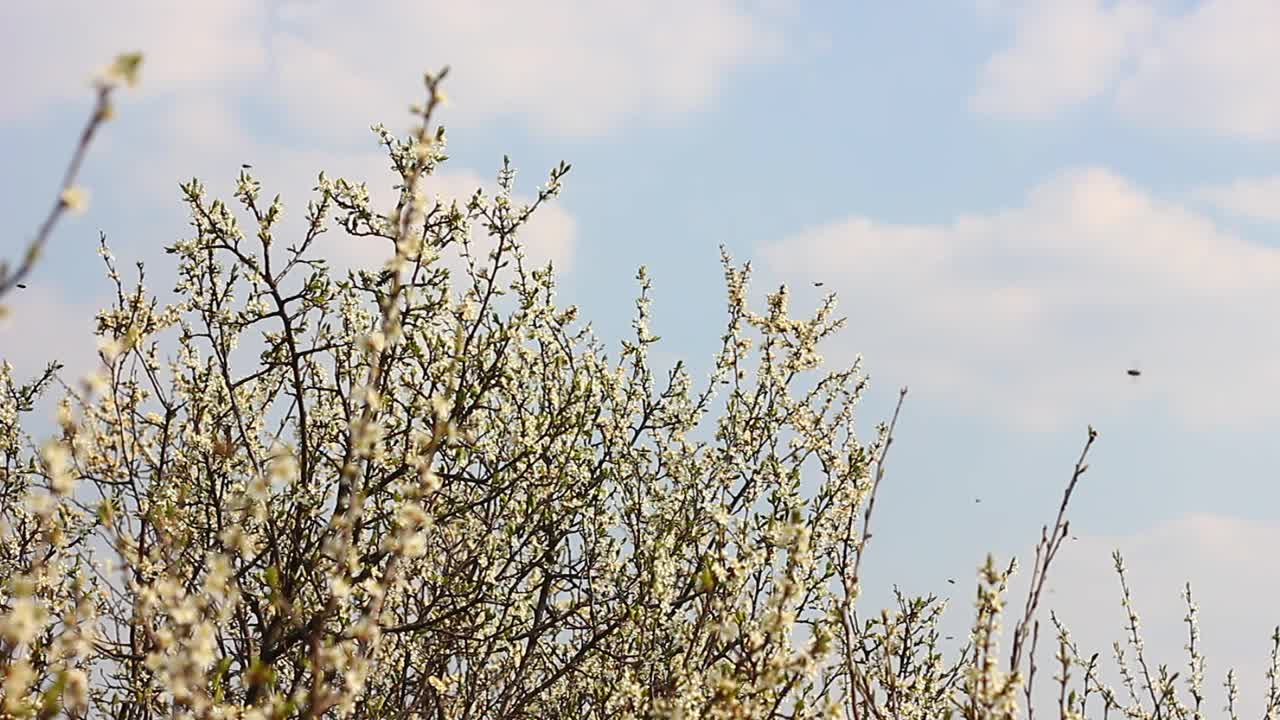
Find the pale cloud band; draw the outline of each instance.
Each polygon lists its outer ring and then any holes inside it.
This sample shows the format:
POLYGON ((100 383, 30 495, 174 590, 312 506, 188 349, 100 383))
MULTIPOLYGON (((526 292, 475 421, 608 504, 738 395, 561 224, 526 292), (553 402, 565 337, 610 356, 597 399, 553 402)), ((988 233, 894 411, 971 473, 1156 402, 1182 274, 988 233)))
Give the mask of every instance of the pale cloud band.
MULTIPOLYGON (((240 162, 252 163, 268 194, 281 193, 286 203, 286 223, 296 221, 319 171, 368 183, 376 199, 394 181, 367 128, 380 120, 394 128, 421 91, 421 72, 452 63, 446 124, 474 125, 514 117, 543 135, 572 136, 612 134, 635 122, 652 123, 710 107, 727 75, 738 67, 773 56, 781 44, 768 19, 783 10, 766 1, 747 6, 722 0, 618 4, 571 0, 493 5, 405 0, 380 4, 375 12, 348 3, 238 0, 190 5, 147 0, 116 3, 12 4, 0 8, 0 39, 11 81, 0 109, 0 124, 40 125, 56 114, 69 113, 86 94, 86 78, 123 48, 144 51, 143 84, 122 110, 127 115, 96 151, 93 165, 113 168, 111 187, 95 189, 95 202, 147 220, 141 227, 111 222, 107 234, 122 257, 165 268, 160 249, 184 233, 185 221, 176 183, 194 176, 205 180, 213 194, 227 198, 240 162), (250 110, 254 107, 274 125, 266 133, 250 110)), ((578 223, 562 206, 552 202, 535 215, 521 237, 530 260, 571 270, 578 223)), ((382 263, 387 248, 327 235, 322 249, 338 268, 382 263)), ((441 199, 466 199, 490 173, 450 166, 431 182, 441 199)), ((32 367, 42 360, 28 344, 6 342, 7 356, 32 367)), ((29 298, 61 295, 65 288, 38 287, 35 279, 29 298)), ((90 318, 97 308, 86 304, 65 313, 90 318)), ((515 201, 527 201, 534 188, 521 182, 515 201)), ((544 168, 524 168, 522 179, 543 177, 544 168)), ((12 322, 0 330, 0 339, 21 329, 12 322)))
POLYGON ((1280 333, 1267 318, 1280 296, 1280 250, 1246 241, 1188 207, 1158 197, 1102 168, 1065 171, 1030 190, 1019 207, 963 217, 945 225, 892 225, 857 216, 816 227, 762 248, 767 269, 800 288, 817 279, 840 294, 853 325, 848 335, 872 366, 894 370, 894 382, 909 383, 916 395, 944 396, 958 408, 1019 426, 1052 427, 1101 421, 1141 402, 1157 402, 1190 426, 1248 424, 1277 414, 1272 398, 1280 389, 1280 371, 1270 359, 1280 352, 1280 333), (1131 384, 1123 372, 1137 362, 1148 370, 1139 384, 1131 384))
POLYGON ((471 123, 518 115, 539 131, 559 135, 603 134, 635 120, 651 121, 705 108, 715 99, 726 75, 736 67, 775 56, 782 40, 771 28, 769 3, 755 9, 723 0, 669 0, 647 3, 599 3, 576 0, 495 4, 400 0, 369 8, 335 1, 263 3, 233 0, 195 5, 176 5, 156 0, 133 0, 121 3, 12 5, 0 12, 0 35, 11 59, 9 76, 15 80, 0 111, 0 120, 28 118, 55 103, 77 98, 88 72, 124 47, 136 47, 148 55, 144 92, 150 97, 227 91, 282 105, 286 117, 296 118, 299 131, 348 140, 375 119, 402 116, 407 92, 420 88, 421 73, 449 62, 457 68, 449 92, 458 100, 455 121, 471 123))
POLYGON ((1042 118, 1089 101, 1102 100, 1134 122, 1149 126, 1181 128, 1258 141, 1280 141, 1280 78, 1273 70, 1280 62, 1280 45, 1273 40, 1280 23, 1280 4, 1267 0, 1203 0, 1184 10, 1157 0, 1035 0, 1027 3, 987 3, 988 14, 1011 23, 1010 44, 992 56, 981 71, 971 105, 980 112, 1021 118, 1042 118))
POLYGON ((1209 203, 1227 214, 1254 221, 1269 223, 1280 223, 1280 176, 1242 178, 1226 184, 1200 188, 1193 194, 1198 198, 1209 203))
MULTIPOLYGON (((1115 689, 1124 687, 1112 651, 1112 642, 1120 642, 1132 670, 1136 661, 1128 644, 1127 617, 1121 605, 1121 586, 1110 556, 1115 549, 1122 553, 1135 610, 1139 615, 1146 659, 1152 669, 1163 664, 1185 671, 1188 662, 1185 588, 1188 581, 1198 608, 1199 650, 1205 658, 1205 708, 1211 718, 1227 702, 1223 684, 1228 669, 1234 669, 1241 693, 1236 706, 1240 717, 1261 717, 1269 681, 1266 674, 1273 628, 1280 624, 1280 616, 1271 600, 1280 590, 1280 565, 1273 550, 1280 541, 1280 528, 1238 518, 1195 511, 1145 529, 1108 536, 1085 536, 1065 546, 1050 571, 1044 606, 1064 622, 1085 658, 1098 651, 1101 678, 1115 689)), ((1055 707, 1057 687, 1046 678, 1038 685, 1041 707, 1055 707)), ((1046 616, 1040 644, 1044 665, 1057 642, 1043 642, 1055 636, 1046 616)), ((1010 598, 1024 598, 1029 570, 1011 583, 1010 598)), ((1180 692, 1186 683, 1178 679, 1180 692)))
MULTIPOLYGON (((122 104, 120 121, 94 152, 92 167, 112 168, 110 187, 94 188, 95 205, 80 227, 103 227, 126 265, 144 259, 153 270, 170 268, 160 250, 187 230, 177 184, 194 176, 205 181, 214 195, 228 197, 240 162, 252 163, 269 196, 279 192, 286 202, 286 223, 296 223, 318 171, 369 183, 375 197, 392 182, 385 157, 374 147, 368 125, 381 120, 394 129, 421 90, 421 72, 452 63, 446 124, 471 126, 514 118, 541 136, 602 136, 638 123, 658 124, 711 107, 733 70, 778 55, 783 42, 772 20, 790 11, 775 1, 671 0, 643 3, 601 3, 588 0, 552 0, 533 4, 395 0, 372 8, 339 2, 224 0, 214 3, 176 4, 159 0, 126 0, 113 3, 9 3, 0 8, 0 39, 9 80, 0 109, 0 125, 41 126, 57 115, 76 116, 91 73, 121 50, 141 50, 146 56, 141 87, 122 104), (119 215, 103 223, 102 209, 113 207, 119 215), (123 224, 119 213, 146 221, 123 224)), ((578 223, 562 206, 552 202, 536 214, 521 236, 532 262, 554 262, 560 271, 571 270, 578 223)), ((388 249, 371 242, 326 235, 321 250, 339 267, 381 263, 388 249)), ((449 167, 431 182, 441 199, 467 198, 490 170, 449 167)), ((21 306, 25 321, 38 323, 52 314, 30 299, 69 295, 54 276, 37 277, 21 306)), ((44 348, 11 340, 25 327, 13 321, 0 329, 0 344, 9 358, 32 368, 44 359, 44 348)), ((91 318, 97 306, 85 298, 61 310, 66 316, 91 318)), ((521 179, 542 177, 545 168, 525 168, 521 179)), ((515 201, 527 200, 534 190, 522 182, 515 201)), ((82 265, 86 244, 81 241, 71 262, 82 265)))

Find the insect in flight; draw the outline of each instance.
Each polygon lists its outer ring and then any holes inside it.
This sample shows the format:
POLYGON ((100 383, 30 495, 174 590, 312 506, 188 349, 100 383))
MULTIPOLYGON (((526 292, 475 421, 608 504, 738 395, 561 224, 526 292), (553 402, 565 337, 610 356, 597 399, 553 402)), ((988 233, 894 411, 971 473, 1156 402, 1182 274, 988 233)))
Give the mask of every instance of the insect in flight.
POLYGON ((1126 374, 1132 381, 1136 382, 1142 375, 1142 371, 1139 367, 1140 363, 1135 362, 1126 370, 1126 374))

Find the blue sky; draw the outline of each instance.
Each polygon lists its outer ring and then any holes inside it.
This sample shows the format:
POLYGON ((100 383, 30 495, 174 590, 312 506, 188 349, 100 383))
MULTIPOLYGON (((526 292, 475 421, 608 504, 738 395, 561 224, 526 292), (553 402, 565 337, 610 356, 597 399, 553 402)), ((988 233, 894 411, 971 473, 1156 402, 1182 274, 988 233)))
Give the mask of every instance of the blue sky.
MULTIPOLYGON (((166 288, 173 273, 161 247, 187 231, 176 183, 195 174, 224 196, 244 161, 292 208, 301 208, 318 170, 376 182, 387 177, 368 124, 403 130, 421 71, 450 63, 450 160, 440 192, 460 196, 491 179, 504 153, 513 157, 527 194, 561 158, 575 164, 563 197, 530 232, 531 253, 562 266, 562 299, 579 305, 607 339, 628 327, 637 265, 648 265, 655 286, 654 323, 666 361, 679 357, 704 368, 722 327, 723 301, 718 245, 756 267, 756 298, 783 281, 794 286, 797 312, 817 304, 816 280, 838 294, 851 325, 825 354, 839 364, 861 351, 872 379, 865 426, 888 416, 899 385, 911 386, 868 560, 873 601, 894 581, 913 592, 947 591, 946 577, 970 578, 987 550, 1028 560, 1040 523, 1050 519, 1089 422, 1103 433, 1071 514, 1079 539, 1060 559, 1050 598, 1086 646, 1106 651, 1123 622, 1108 555, 1115 546, 1127 553, 1153 653, 1181 665, 1180 584, 1195 584, 1214 686, 1231 664, 1242 674, 1247 707, 1256 707, 1280 578, 1276 432, 1280 429, 1280 331, 1272 319, 1280 294, 1280 99, 1279 6, 1269 0, 986 0, 819 3, 686 1, 636 4, 557 1, 536 4, 389 2, 368 6, 329 2, 212 2, 197 10, 164 3, 9 5, 0 10, 0 54, 13 79, 0 106, 0 228, 6 257, 14 255, 45 209, 90 99, 84 80, 119 50, 146 52, 142 88, 120 96, 120 120, 107 128, 83 175, 92 207, 64 225, 0 334, 0 355, 28 370, 50 354, 87 369, 92 311, 109 292, 93 249, 102 228, 123 264, 146 259, 153 287, 166 288), (1136 362, 1145 372, 1135 384, 1123 372, 1136 362)), ((326 246, 337 264, 377 259, 379 251, 347 242, 326 246)), ((968 590, 956 594, 953 619, 968 620, 968 590)))

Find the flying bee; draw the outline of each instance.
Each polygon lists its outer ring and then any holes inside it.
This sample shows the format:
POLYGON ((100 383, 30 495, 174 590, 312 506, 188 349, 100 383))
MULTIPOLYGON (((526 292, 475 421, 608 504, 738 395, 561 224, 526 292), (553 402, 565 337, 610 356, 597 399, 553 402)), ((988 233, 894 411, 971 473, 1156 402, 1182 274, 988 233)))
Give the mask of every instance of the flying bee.
POLYGON ((825 283, 821 281, 815 281, 814 283, 813 281, 813 286, 817 288, 823 287, 825 283))
POLYGON ((1136 382, 1141 377, 1142 373, 1141 369, 1139 369, 1139 363, 1135 362, 1126 371, 1126 375, 1130 378, 1132 382, 1136 382))

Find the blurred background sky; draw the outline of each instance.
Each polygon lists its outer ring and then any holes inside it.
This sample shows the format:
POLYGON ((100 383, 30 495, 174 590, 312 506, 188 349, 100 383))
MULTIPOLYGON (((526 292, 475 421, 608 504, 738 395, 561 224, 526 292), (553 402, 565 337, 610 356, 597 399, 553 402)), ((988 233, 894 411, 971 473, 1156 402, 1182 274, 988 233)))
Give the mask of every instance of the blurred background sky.
MULTIPOLYGON (((320 170, 386 187, 392 178, 368 125, 406 131, 424 71, 451 64, 444 114, 452 155, 435 188, 447 197, 491 185, 504 153, 512 156, 525 197, 562 158, 574 165, 562 199, 539 216, 525 239, 533 256, 561 267, 561 295, 612 342, 629 330, 637 265, 650 267, 660 360, 685 359, 703 373, 723 331, 724 297, 718 245, 755 267, 754 299, 787 282, 799 315, 834 291, 851 323, 824 355, 840 366, 862 352, 872 383, 862 415, 867 434, 891 413, 898 386, 910 386, 867 560, 868 603, 885 603, 890 587, 954 595, 947 627, 963 630, 971 617, 973 574, 987 551, 1029 562, 1040 525, 1051 520, 1090 422, 1102 433, 1070 514, 1076 537, 1057 559, 1047 598, 1089 653, 1124 637, 1111 549, 1125 552, 1153 661, 1185 666, 1182 585, 1190 579, 1201 607, 1211 715, 1224 703, 1220 686, 1228 665, 1240 673, 1245 709, 1261 707, 1271 628, 1280 621, 1280 403, 1280 250, 1274 240, 1280 220, 1280 4, 1270 0, 906 0, 878 3, 689 0, 637 3, 552 0, 538 3, 225 1, 197 3, 6 3, 0 7, 0 158, 0 254, 15 259, 46 210, 92 100, 86 80, 121 50, 145 52, 141 87, 118 95, 118 115, 92 149, 81 181, 91 194, 88 213, 65 220, 0 330, 0 353, 26 374, 53 357, 80 375, 93 365, 92 314, 111 294, 94 249, 102 229, 124 268, 145 259, 152 288, 170 289, 174 270, 162 247, 189 233, 177 183, 196 176, 227 198, 243 162, 299 217, 320 170)), ((322 250, 337 265, 380 261, 386 250, 330 234, 322 250)), ((1045 642, 1039 664, 1051 666, 1052 643, 1045 642)))

